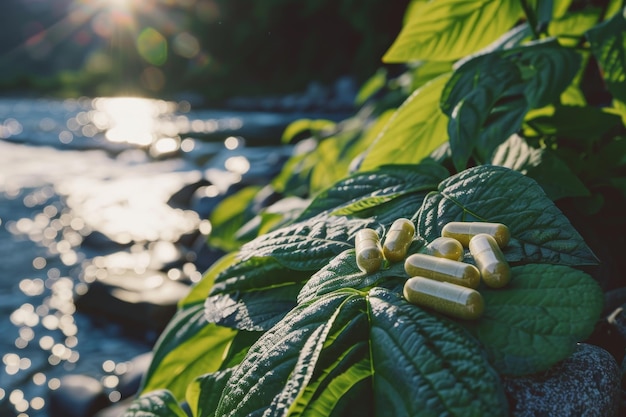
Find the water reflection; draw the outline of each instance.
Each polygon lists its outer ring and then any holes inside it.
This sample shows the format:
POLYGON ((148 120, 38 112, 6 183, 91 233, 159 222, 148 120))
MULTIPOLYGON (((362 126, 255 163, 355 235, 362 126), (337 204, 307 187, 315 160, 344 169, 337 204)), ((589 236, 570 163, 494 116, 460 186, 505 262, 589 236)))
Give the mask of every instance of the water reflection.
POLYGON ((274 165, 273 159, 246 149, 246 140, 235 131, 242 126, 241 118, 222 113, 192 112, 188 103, 134 98, 81 98, 76 100, 19 102, 0 99, 0 140, 0 173, 0 233, 9 237, 11 251, 19 243, 25 250, 20 263, 7 268, 12 277, 0 282, 0 312, 5 313, 3 350, 0 354, 0 400, 22 416, 44 416, 48 392, 59 388, 62 374, 81 371, 96 360, 98 366, 87 371, 92 374, 102 373, 100 381, 112 403, 121 400, 118 384, 131 365, 125 359, 143 353, 144 345, 128 349, 128 338, 111 336, 76 311, 75 298, 85 294, 91 282, 122 282, 127 299, 140 285, 128 277, 143 279, 141 288, 153 289, 168 281, 196 282, 203 276, 197 269, 192 254, 181 251, 177 243, 182 236, 209 235, 212 229, 211 221, 200 218, 197 212, 168 205, 168 199, 185 185, 204 181, 209 183, 195 191, 194 198, 215 198, 246 175, 254 176, 259 163, 274 165), (93 250, 98 245, 125 246, 118 252, 93 250), (217 141, 207 141, 205 135, 220 131, 217 141))

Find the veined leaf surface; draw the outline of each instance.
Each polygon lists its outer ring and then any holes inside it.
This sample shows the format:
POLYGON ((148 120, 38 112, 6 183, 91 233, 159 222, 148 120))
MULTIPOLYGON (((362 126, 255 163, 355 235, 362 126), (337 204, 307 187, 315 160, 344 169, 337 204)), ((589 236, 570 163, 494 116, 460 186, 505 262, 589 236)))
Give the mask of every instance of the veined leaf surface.
POLYGON ((509 30, 520 17, 521 12, 520 3, 515 1, 501 0, 437 0, 439 1, 420 2, 412 8, 403 28, 390 48, 383 57, 383 61, 387 63, 402 63, 421 60, 448 61, 458 59, 464 56, 474 53, 487 46, 509 30))
POLYGON ((517 261, 574 265, 588 265, 597 263, 597 259, 582 238, 562 212, 558 209, 534 180, 507 168, 488 165, 483 165, 466 170, 443 181, 436 192, 431 193, 425 200, 417 222, 417 228, 419 235, 429 242, 440 236, 444 225, 452 221, 474 221, 493 222, 505 224, 511 232, 511 240, 503 252, 510 263, 517 261))
POLYGON ((602 310, 603 293, 599 285, 588 275, 580 271, 564 265, 529 264, 521 266, 513 267, 511 282, 505 288, 497 289, 480 288, 485 301, 485 311, 480 320, 468 324, 469 328, 485 347, 492 363, 500 373, 512 375, 528 374, 546 370, 555 363, 566 358, 574 352, 576 343, 586 339, 593 330, 602 310))

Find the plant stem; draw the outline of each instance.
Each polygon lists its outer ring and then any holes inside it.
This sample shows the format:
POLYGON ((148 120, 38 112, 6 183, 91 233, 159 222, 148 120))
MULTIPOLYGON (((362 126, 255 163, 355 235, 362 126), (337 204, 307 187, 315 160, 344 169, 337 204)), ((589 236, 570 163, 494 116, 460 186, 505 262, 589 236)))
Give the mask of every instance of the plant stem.
POLYGON ((521 5, 533 35, 533 39, 539 39, 539 34, 537 30, 538 26, 537 18, 534 12, 528 2, 528 0, 520 0, 521 5))

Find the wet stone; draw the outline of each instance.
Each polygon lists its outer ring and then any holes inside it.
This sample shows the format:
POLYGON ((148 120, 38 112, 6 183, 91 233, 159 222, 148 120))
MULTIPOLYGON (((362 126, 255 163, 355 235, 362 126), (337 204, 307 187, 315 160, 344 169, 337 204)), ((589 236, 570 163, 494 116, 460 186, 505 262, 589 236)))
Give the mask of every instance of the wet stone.
POLYGON ((146 353, 139 355, 134 358, 127 364, 128 369, 122 376, 121 374, 117 389, 120 393, 122 399, 126 399, 135 395, 139 390, 143 378, 149 368, 153 356, 153 352, 146 352, 146 353))
POLYGON ((111 273, 106 277, 97 280, 89 284, 86 292, 77 296, 76 305, 79 311, 107 318, 128 327, 135 327, 146 330, 151 330, 159 332, 163 330, 176 311, 178 301, 188 294, 189 286, 180 282, 169 279, 163 271, 148 270, 142 273, 137 273, 130 271, 117 274, 111 273))
POLYGON ((520 377, 504 377, 503 383, 511 408, 511 415, 515 417, 617 417, 620 398, 620 384, 621 372, 615 359, 605 350, 597 346, 580 343, 571 357, 557 364, 547 371, 535 375, 520 377))
POLYGON ((59 388, 49 393, 49 417, 88 417, 93 415, 98 411, 110 405, 108 398, 102 385, 97 379, 84 375, 66 375, 61 378, 61 383, 59 388))

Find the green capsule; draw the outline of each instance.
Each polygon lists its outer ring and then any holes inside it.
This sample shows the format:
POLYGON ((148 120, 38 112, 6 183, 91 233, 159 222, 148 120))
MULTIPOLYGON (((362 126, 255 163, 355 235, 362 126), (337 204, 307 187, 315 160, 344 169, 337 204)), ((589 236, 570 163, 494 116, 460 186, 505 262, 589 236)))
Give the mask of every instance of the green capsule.
POLYGON ((404 218, 399 218, 393 222, 389 230, 386 235, 383 247, 383 253, 386 259, 392 262, 397 262, 403 260, 412 241, 415 234, 415 226, 411 220, 404 218))
POLYGON ((359 268, 366 273, 372 273, 378 270, 382 266, 383 258, 383 254, 379 239, 378 233, 372 229, 366 228, 358 231, 355 236, 355 241, 356 261, 359 268))
POLYGON ((473 265, 445 258, 441 258, 419 253, 410 255, 405 261, 404 268, 410 277, 416 276, 420 276, 439 281, 443 281, 470 288, 477 288, 480 282, 480 271, 473 265))
POLYGON ((425 253, 429 255, 441 258, 445 258, 457 261, 462 261, 464 254, 464 250, 462 244, 456 239, 448 237, 438 237, 426 246, 425 253))
POLYGON ((412 277, 406 281, 403 290, 403 294, 406 300, 413 304, 423 307, 431 308, 437 312, 457 318, 467 320, 473 320, 479 318, 482 314, 484 310, 484 303, 483 298, 479 292, 473 289, 446 282, 442 282, 422 277, 412 277))
POLYGON ((468 247, 470 239, 477 234, 484 233, 493 236, 500 248, 504 248, 508 243, 510 239, 510 233, 508 228, 506 225, 499 223, 477 222, 450 222, 445 225, 442 230, 442 236, 457 239, 464 247, 468 247))
POLYGON ((510 280, 510 268, 497 242, 491 235, 485 234, 478 234, 471 239, 469 243, 469 249, 480 272, 483 280, 487 286, 494 288, 500 288, 508 284, 510 280))

